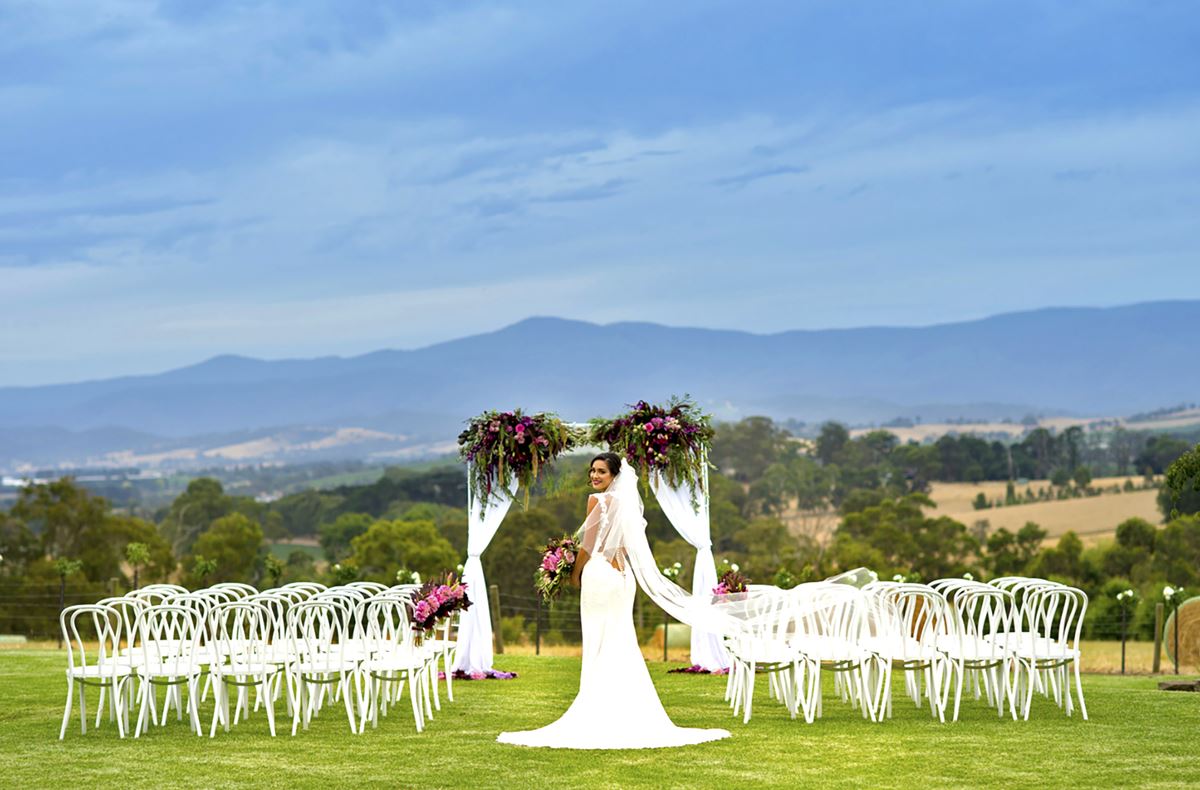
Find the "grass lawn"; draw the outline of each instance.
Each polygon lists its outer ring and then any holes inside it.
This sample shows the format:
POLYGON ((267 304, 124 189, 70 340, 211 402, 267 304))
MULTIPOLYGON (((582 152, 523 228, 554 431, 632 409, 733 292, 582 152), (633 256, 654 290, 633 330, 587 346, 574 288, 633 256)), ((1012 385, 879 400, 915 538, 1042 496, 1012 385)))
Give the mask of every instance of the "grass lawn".
MULTIPOLYGON (((119 740, 111 722, 82 736, 74 715, 65 742, 56 740, 66 691, 61 653, 31 649, 0 652, 0 756, 5 787, 338 787, 743 787, 1079 787, 1200 787, 1194 740, 1200 728, 1200 694, 1158 692, 1157 678, 1090 675, 1084 681, 1091 722, 1064 716, 1053 703, 1037 697, 1030 722, 1002 721, 981 702, 965 701, 961 722, 941 725, 897 696, 894 719, 876 726, 827 695, 824 719, 812 725, 790 720, 782 708, 766 699, 764 679, 760 679, 754 719, 747 726, 734 719, 723 701, 724 677, 665 674, 666 665, 652 661, 650 669, 669 713, 679 725, 730 728, 732 739, 673 750, 586 752, 520 748, 495 744, 498 731, 534 728, 555 719, 573 699, 578 677, 578 658, 502 656, 497 667, 520 672, 518 680, 457 682, 455 704, 446 704, 423 735, 416 734, 403 706, 365 735, 351 736, 341 708, 327 708, 307 732, 270 738, 263 712, 211 740, 190 735, 186 724, 174 720, 137 740, 119 740)), ((206 728, 212 712, 211 701, 200 710, 206 728)))

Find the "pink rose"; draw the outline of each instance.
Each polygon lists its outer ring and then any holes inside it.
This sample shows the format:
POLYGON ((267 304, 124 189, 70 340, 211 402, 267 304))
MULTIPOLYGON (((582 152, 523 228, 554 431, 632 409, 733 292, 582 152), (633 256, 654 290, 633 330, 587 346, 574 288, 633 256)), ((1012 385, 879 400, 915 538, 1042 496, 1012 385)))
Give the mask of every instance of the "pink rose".
POLYGON ((524 433, 526 429, 524 424, 517 424, 515 427, 516 432, 519 433, 524 433))
POLYGON ((643 427, 646 432, 652 432, 655 426, 650 422, 646 422, 643 427))

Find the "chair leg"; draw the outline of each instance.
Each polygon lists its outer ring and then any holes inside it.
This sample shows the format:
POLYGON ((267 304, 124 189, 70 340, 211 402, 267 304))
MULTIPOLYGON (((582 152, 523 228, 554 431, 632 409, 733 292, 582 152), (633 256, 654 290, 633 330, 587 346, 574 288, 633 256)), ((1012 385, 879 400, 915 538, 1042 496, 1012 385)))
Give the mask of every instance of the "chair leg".
POLYGON ((85 686, 83 682, 77 683, 78 689, 78 698, 81 720, 81 733, 86 734, 87 714, 86 716, 85 686))
POLYGON ((1081 681, 1079 659, 1073 660, 1076 688, 1079 700, 1079 706, 1082 719, 1086 721, 1088 718, 1081 681))
POLYGON ((354 704, 352 698, 352 690, 350 687, 350 675, 343 673, 342 678, 338 685, 341 689, 345 707, 347 713, 349 726, 352 734, 358 734, 355 719, 354 704))
POLYGON ((276 737, 275 710, 275 705, 272 685, 276 682, 278 675, 277 671, 271 674, 264 674, 260 682, 260 687, 262 691, 260 698, 266 696, 265 708, 266 707, 270 733, 273 738, 276 737))
POLYGON ((68 675, 67 680, 68 686, 65 706, 59 740, 65 739, 65 733, 69 720, 71 709, 73 704, 74 690, 74 680, 68 675))

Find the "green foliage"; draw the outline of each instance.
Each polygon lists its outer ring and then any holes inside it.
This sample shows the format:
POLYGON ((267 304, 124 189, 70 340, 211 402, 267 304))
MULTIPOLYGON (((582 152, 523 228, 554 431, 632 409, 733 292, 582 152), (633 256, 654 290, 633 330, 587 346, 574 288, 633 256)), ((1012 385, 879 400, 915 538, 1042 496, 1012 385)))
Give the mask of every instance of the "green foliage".
POLYGON ((1159 499, 1159 505, 1165 516, 1173 519, 1183 515, 1190 515, 1200 513, 1200 444, 1180 454, 1167 469, 1163 487, 1159 499))
POLYGON ((401 567, 418 572, 425 579, 454 568, 461 560, 450 543, 438 533, 436 526, 432 521, 390 521, 382 520, 374 523, 362 534, 351 540, 352 552, 349 562, 358 568, 361 579, 390 584, 394 583, 396 573, 401 567))
POLYGON ((266 551, 261 526, 241 513, 234 513, 217 519, 203 532, 198 536, 193 545, 192 582, 211 583, 235 581, 253 583, 261 557, 266 551), (207 574, 202 574, 197 570, 199 558, 212 565, 207 574))
POLYGON ((1092 474, 1090 469, 1086 466, 1077 466, 1072 475, 1072 479, 1076 486, 1082 489, 1087 488, 1090 484, 1092 480, 1092 474))
POLYGON ((873 561, 869 565, 885 579, 898 572, 914 571, 929 579, 961 574, 973 569, 978 544, 964 525, 947 517, 930 518, 925 515, 923 508, 934 508, 934 503, 924 494, 914 492, 847 515, 835 535, 835 550, 838 563, 844 569, 864 560, 873 561))
POLYGON ((375 520, 372 516, 362 513, 346 513, 337 517, 334 522, 322 524, 318 529, 320 544, 326 557, 331 563, 340 561, 352 555, 352 543, 353 539, 365 533, 375 520))
POLYGON ((277 558, 274 555, 268 554, 263 559, 263 570, 266 582, 272 587, 277 586, 285 570, 285 565, 277 558))
POLYGON ((795 446, 786 430, 781 429, 768 417, 749 417, 735 423, 721 423, 714 430, 710 460, 722 474, 740 482, 748 483, 762 479, 772 465, 785 464, 796 454, 795 446))
POLYGON ((176 554, 194 553, 193 545, 201 534, 210 528, 217 520, 236 513, 259 524, 259 530, 266 513, 266 508, 249 497, 236 497, 225 494, 222 484, 213 478, 197 478, 190 482, 185 492, 173 502, 163 521, 163 532, 170 540, 176 554))
POLYGON ((1025 571, 1037 554, 1047 533, 1033 522, 1027 522, 1016 534, 1005 528, 1000 528, 988 536, 986 542, 986 562, 993 577, 1012 575, 1023 575, 1025 571))

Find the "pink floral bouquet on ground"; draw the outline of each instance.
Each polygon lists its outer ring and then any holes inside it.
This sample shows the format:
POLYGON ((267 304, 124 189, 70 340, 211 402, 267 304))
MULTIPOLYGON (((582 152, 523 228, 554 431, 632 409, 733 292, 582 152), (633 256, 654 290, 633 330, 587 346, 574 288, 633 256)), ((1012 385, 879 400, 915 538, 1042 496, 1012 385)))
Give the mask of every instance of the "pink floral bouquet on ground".
POLYGON ((467 595, 467 584, 459 580, 452 574, 447 574, 443 580, 432 579, 424 584, 413 598, 410 605, 410 618, 414 628, 427 632, 434 630, 440 623, 457 611, 465 610, 471 606, 471 602, 467 595))
POLYGON ((540 597, 548 601, 558 596, 568 585, 577 558, 578 548, 573 538, 563 537, 550 540, 543 550, 541 562, 534 575, 535 588, 540 597))

